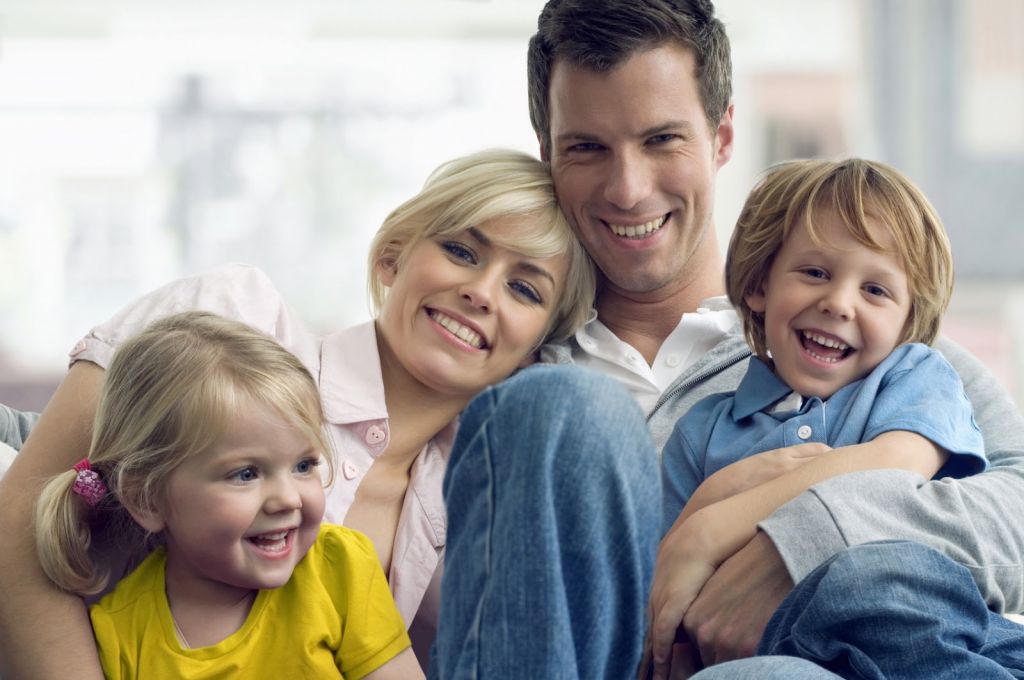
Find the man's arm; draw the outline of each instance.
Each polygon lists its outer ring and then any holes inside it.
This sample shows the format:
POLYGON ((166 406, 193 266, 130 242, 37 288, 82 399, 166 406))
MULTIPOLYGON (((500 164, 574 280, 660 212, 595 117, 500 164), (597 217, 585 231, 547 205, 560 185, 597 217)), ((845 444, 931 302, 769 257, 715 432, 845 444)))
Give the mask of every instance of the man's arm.
POLYGON ((935 344, 957 370, 974 408, 991 467, 985 472, 966 479, 921 481, 915 474, 891 470, 859 472, 819 484, 781 508, 759 525, 763 532, 720 566, 685 615, 684 627, 699 646, 705 663, 715 663, 752 654, 769 618, 790 588, 814 568, 849 545, 884 539, 914 540, 938 548, 970 570, 990 607, 998 611, 1024 611, 1024 566, 1024 523, 1018 521, 1024 511, 1024 418, 993 377, 972 355, 945 338, 935 344))
POLYGON ((89 362, 79 362, 73 366, 51 400, 14 463, 0 482, 0 533, 4 538, 4 549, 0 551, 0 660, 0 675, 6 679, 71 677, 102 679, 102 674, 86 609, 81 598, 57 589, 43 573, 38 561, 33 533, 33 516, 35 504, 42 486, 55 473, 69 468, 88 453, 93 419, 103 377, 103 370, 89 362))
POLYGON ((840 448, 827 455, 821 455, 776 478, 691 513, 684 511, 662 541, 651 591, 651 639, 657 678, 665 672, 661 669, 669 658, 676 631, 683 622, 684 614, 715 569, 755 537, 757 524, 780 506, 822 480, 861 470, 880 468, 898 468, 913 471, 928 479, 943 466, 948 454, 931 441, 915 433, 903 431, 889 431, 868 442, 840 448))
POLYGON ((1019 519, 1024 516, 1024 418, 993 376, 972 355, 945 338, 936 345, 957 370, 972 403, 991 467, 985 473, 958 480, 935 480, 923 483, 913 475, 892 471, 865 472, 823 482, 785 506, 760 525, 778 550, 795 583, 824 561, 849 545, 888 539, 912 540, 934 547, 969 569, 990 607, 997 611, 1024 611, 1024 524, 1019 519))

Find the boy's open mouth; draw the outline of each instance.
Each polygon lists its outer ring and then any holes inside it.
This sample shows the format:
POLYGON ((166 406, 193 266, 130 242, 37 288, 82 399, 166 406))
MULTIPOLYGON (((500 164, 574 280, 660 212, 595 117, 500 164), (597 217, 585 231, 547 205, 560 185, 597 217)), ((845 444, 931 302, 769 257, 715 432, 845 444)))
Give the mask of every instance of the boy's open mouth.
POLYGON ((849 357, 855 350, 846 343, 833 336, 827 336, 814 331, 797 331, 798 338, 804 350, 814 358, 825 363, 836 363, 849 357))

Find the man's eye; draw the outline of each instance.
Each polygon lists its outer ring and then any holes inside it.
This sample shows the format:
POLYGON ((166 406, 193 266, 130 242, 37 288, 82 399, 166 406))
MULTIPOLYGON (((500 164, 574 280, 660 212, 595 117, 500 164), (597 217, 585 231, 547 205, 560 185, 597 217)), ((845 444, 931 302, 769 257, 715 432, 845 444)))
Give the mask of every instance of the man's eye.
POLYGON ((678 135, 671 133, 663 133, 648 138, 648 144, 658 145, 673 141, 678 138, 678 135))
POLYGON ((603 146, 594 142, 582 142, 569 146, 567 149, 568 152, 593 152, 602 150, 603 146))

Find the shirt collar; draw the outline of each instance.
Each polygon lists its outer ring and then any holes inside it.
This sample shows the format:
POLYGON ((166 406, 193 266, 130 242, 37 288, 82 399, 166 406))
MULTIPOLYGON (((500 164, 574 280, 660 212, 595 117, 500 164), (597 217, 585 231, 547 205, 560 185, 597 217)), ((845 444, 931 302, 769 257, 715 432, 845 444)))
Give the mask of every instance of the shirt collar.
POLYGON ((792 392, 791 388, 776 375, 765 361, 753 355, 749 361, 749 366, 735 394, 732 410, 732 417, 736 420, 750 416, 767 408, 792 392))
POLYGON ((363 421, 384 419, 388 418, 374 322, 370 321, 327 336, 322 342, 320 369, 320 391, 326 420, 333 424, 346 424, 363 421))

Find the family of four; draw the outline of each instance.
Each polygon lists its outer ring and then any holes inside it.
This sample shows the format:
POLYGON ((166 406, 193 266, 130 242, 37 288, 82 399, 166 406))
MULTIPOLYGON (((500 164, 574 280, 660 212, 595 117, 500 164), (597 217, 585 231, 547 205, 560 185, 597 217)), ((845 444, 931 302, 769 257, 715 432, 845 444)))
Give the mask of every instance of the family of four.
POLYGON ((723 264, 713 222, 714 179, 734 149, 730 49, 723 25, 707 0, 549 0, 528 51, 529 105, 542 157, 490 150, 445 163, 380 228, 368 258, 375 320, 322 338, 306 330, 261 271, 238 264, 172 283, 130 304, 75 345, 70 371, 40 418, 8 412, 3 438, 21 451, 0 483, 0 522, 7 547, 0 555, 0 676, 19 677, 265 677, 431 678, 785 678, 1024 677, 1024 630, 998 614, 1024 609, 1024 418, 978 362, 937 333, 954 283, 948 240, 930 203, 902 174, 883 164, 861 160, 788 162, 769 169, 747 198, 723 264))

